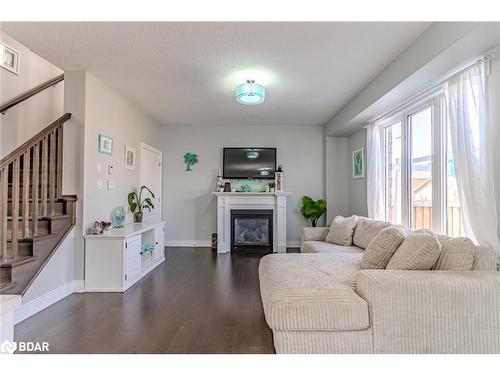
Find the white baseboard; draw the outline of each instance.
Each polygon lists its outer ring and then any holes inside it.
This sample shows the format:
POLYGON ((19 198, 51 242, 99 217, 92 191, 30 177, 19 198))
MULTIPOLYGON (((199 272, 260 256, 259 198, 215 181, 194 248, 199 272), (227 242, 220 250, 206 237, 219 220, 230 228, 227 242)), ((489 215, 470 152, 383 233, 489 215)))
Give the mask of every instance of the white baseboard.
POLYGON ((81 293, 84 289, 84 280, 73 280, 62 285, 55 289, 44 294, 25 304, 22 304, 16 311, 14 315, 14 324, 17 324, 32 316, 53 304, 74 293, 81 293))
MULTIPOLYGON (((211 247, 211 241, 207 240, 167 240, 166 245, 166 246, 175 247, 211 247)), ((287 241, 287 247, 300 247, 300 241, 287 241)))
POLYGON ((177 247, 211 247, 211 241, 207 240, 167 240, 166 245, 166 246, 177 247))

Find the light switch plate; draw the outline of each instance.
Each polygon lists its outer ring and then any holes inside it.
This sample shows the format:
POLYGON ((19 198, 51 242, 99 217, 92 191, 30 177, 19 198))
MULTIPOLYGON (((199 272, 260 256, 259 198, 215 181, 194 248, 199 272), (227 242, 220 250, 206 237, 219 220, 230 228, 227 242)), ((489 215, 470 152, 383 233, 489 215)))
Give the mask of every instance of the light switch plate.
POLYGON ((110 164, 109 166, 108 164, 108 174, 111 175, 114 173, 114 166, 110 164))
POLYGON ((113 181, 109 180, 108 182, 107 180, 107 189, 109 190, 113 190, 115 189, 115 185, 116 185, 115 181, 113 181))
POLYGON ((99 190, 103 190, 104 188, 104 181, 102 180, 97 180, 97 189, 99 190))

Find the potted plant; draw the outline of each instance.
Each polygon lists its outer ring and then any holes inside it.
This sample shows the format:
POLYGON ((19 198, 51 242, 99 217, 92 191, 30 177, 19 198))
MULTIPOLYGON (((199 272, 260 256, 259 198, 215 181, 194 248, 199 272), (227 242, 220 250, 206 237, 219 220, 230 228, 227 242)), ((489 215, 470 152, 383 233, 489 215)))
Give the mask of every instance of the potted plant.
POLYGON ((142 186, 138 195, 136 190, 128 194, 128 202, 130 210, 133 214, 134 222, 141 223, 143 218, 143 211, 146 207, 151 213, 151 209, 154 209, 154 205, 152 199, 156 198, 154 194, 147 186, 142 186), (142 195, 144 190, 146 190, 150 193, 151 197, 147 197, 142 200, 142 195))
POLYGON ((268 185, 271 193, 274 193, 275 191, 276 183, 274 182, 270 182, 268 185))
POLYGON ((316 227, 317 222, 320 217, 326 212, 327 205, 325 199, 319 199, 315 202, 311 197, 307 196, 302 196, 302 202, 301 213, 306 220, 310 220, 312 227, 316 227))

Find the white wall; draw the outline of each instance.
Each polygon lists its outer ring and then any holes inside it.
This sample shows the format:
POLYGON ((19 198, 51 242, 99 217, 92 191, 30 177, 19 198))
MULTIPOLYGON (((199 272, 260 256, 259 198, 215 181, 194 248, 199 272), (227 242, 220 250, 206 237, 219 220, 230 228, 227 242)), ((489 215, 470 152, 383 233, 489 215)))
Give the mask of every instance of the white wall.
MULTIPOLYGON (((135 188, 140 188, 140 143, 143 142, 161 150, 162 146, 159 136, 159 125, 131 103, 91 74, 87 72, 86 77, 85 140, 84 150, 85 154, 84 183, 84 214, 83 223, 86 230, 92 221, 101 220, 109 221, 111 210, 115 207, 123 205, 128 211, 127 194, 135 188), (124 153, 125 144, 134 147, 137 153, 136 170, 125 170, 124 153), (98 152, 98 133, 113 137, 113 154, 109 155, 98 152), (116 182, 116 188, 112 190, 98 190, 96 184, 97 180, 107 181, 111 180, 116 182), (108 165, 114 165, 114 175, 109 175, 107 171, 108 165), (102 166, 101 172, 97 172, 98 163, 102 166)), ((133 222, 132 214, 128 213, 127 222, 133 222)))
MULTIPOLYGON (((43 129, 63 114, 63 103, 64 83, 60 82, 55 88, 47 89, 24 102, 8 110, 4 115, 0 115, 0 158, 5 156, 43 129)), ((4 33, 0 31, 0 40, 11 47, 20 52, 20 71, 18 75, 0 67, 0 103, 3 103, 50 79, 62 74, 62 70, 39 56, 4 33)))
POLYGON ((287 211, 287 241, 299 241, 301 227, 309 224, 299 214, 299 201, 303 195, 309 195, 315 198, 324 197, 324 146, 323 131, 322 127, 290 126, 249 126, 242 127, 164 126, 162 130, 161 140, 164 152, 163 177, 164 186, 163 193, 164 198, 163 215, 167 222, 167 241, 210 241, 211 233, 216 232, 216 199, 211 193, 215 188, 217 169, 222 168, 222 147, 255 146, 277 147, 277 162, 284 165, 286 189, 294 194, 288 198, 287 211), (199 163, 194 166, 192 172, 185 172, 183 156, 187 151, 198 154, 199 163))
POLYGON ((367 191, 366 174, 368 163, 370 162, 366 157, 366 130, 363 129, 349 137, 349 150, 347 167, 348 169, 348 199, 349 203, 348 206, 349 215, 353 215, 368 216, 366 195, 367 191), (352 153, 356 150, 364 147, 365 159, 365 178, 359 179, 352 179, 352 153))
MULTIPOLYGON (((75 285, 82 285, 84 267, 84 243, 82 235, 93 220, 108 220, 112 208, 122 204, 127 210, 127 194, 131 188, 140 186, 140 159, 139 146, 141 141, 160 148, 159 125, 124 98, 89 73, 81 72, 65 72, 65 111, 72 113, 72 118, 64 126, 64 157, 63 194, 74 194, 78 195, 77 212, 77 224, 57 251, 51 258, 23 298, 24 305, 43 295, 75 280, 75 285), (113 155, 98 154, 97 141, 99 131, 114 138, 113 155), (124 170, 124 144, 128 144, 137 149, 136 171, 124 170), (116 190, 96 190, 96 179, 113 179, 116 183, 116 190), (108 164, 114 165, 116 172, 112 175, 107 175, 106 170, 108 164), (102 164, 102 172, 98 174, 96 166, 98 162, 102 164)), ((127 221, 131 221, 130 214, 127 221)))
POLYGON ((327 200, 327 217, 326 221, 329 225, 336 215, 347 216, 349 211, 349 201, 348 182, 351 175, 348 167, 349 153, 349 138, 345 137, 326 137, 325 164, 325 168, 327 200))

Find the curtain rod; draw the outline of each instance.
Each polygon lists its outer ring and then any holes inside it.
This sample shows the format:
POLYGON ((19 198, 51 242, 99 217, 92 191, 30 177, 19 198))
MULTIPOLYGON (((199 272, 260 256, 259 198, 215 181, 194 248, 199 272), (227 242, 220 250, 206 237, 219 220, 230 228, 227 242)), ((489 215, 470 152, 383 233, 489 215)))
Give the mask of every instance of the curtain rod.
POLYGON ((490 64, 491 60, 495 58, 494 52, 500 49, 500 47, 498 47, 492 50, 491 50, 482 57, 478 59, 473 63, 453 73, 446 78, 434 84, 430 87, 420 91, 420 92, 403 102, 402 104, 378 117, 365 122, 363 128, 366 129, 369 124, 379 121, 389 116, 398 112, 403 108, 408 105, 435 90, 441 86, 447 81, 457 75, 467 70, 477 64, 483 63, 487 63, 486 69, 486 73, 489 74, 490 72, 490 64))

